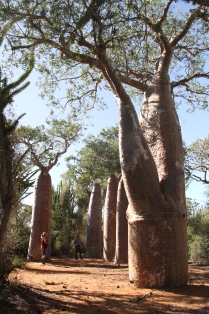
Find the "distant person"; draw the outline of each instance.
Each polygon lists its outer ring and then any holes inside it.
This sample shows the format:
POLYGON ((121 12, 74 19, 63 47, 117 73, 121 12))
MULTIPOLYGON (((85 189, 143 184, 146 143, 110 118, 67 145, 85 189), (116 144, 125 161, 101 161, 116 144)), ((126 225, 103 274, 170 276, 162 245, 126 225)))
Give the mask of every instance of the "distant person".
POLYGON ((47 255, 48 241, 47 233, 45 232, 43 232, 41 236, 41 260, 42 264, 45 264, 47 255))
POLYGON ((79 235, 77 235, 74 240, 75 250, 75 259, 78 259, 78 252, 81 260, 82 259, 81 252, 81 240, 79 235))

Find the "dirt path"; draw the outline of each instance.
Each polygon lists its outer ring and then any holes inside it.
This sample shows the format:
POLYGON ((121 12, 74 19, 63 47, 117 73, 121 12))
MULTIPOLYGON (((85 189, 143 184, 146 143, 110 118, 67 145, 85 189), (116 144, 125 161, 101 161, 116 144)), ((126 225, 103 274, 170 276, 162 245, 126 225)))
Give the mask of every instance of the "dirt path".
MULTIPOLYGON (((126 264, 119 267, 111 263, 105 263, 101 260, 86 259, 82 261, 70 259, 53 259, 51 262, 44 265, 40 263, 27 263, 24 269, 14 269, 9 277, 10 283, 16 283, 17 291, 13 297, 13 309, 10 313, 52 314, 81 313, 93 314, 116 313, 126 314, 133 313, 172 313, 170 314, 185 313, 191 314, 194 313, 209 314, 209 266, 189 266, 189 281, 187 287, 170 290, 144 289, 137 289, 129 286, 128 269, 126 264)), ((1 311, 2 314, 6 313, 1 311)))

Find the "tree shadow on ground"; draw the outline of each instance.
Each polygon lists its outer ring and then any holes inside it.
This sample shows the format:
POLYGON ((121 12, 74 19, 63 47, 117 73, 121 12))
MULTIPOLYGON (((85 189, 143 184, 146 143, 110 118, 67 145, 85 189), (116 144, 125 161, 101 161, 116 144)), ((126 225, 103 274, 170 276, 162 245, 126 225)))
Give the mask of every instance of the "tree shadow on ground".
POLYGON ((21 284, 11 283, 7 284, 1 289, 3 298, 0 301, 1 314, 26 314, 57 313, 55 314, 77 313, 81 314, 86 313, 94 314, 95 313, 106 314, 125 313, 129 314, 138 313, 144 313, 157 314, 166 313, 175 314, 179 313, 190 314, 209 314, 209 308, 205 307, 209 299, 209 290, 208 286, 196 286, 188 285, 188 287, 176 289, 165 296, 163 293, 158 290, 152 290, 150 294, 128 295, 122 297, 113 293, 109 294, 105 293, 90 293, 87 291, 74 291, 70 289, 65 289, 64 285, 57 293, 48 291, 47 289, 31 288, 21 284), (204 302, 197 308, 191 307, 192 301, 191 296, 196 298, 201 297, 202 301, 205 296, 205 304, 204 302), (182 308, 181 303, 182 299, 185 303, 185 297, 188 297, 188 307, 182 308))
POLYGON ((157 289, 139 289, 130 287, 128 283, 128 272, 124 269, 117 268, 114 272, 113 268, 96 269, 103 266, 102 261, 88 261, 79 268, 77 262, 71 259, 61 260, 57 259, 52 261, 53 265, 49 264, 43 265, 34 263, 26 265, 26 270, 12 271, 13 279, 6 282, 1 290, 0 307, 2 314, 60 314, 75 313, 82 314, 86 313, 93 314, 133 314, 137 313, 162 314, 209 314, 209 267, 189 266, 189 284, 184 287, 163 290, 157 289), (41 276, 37 276, 41 271, 41 276), (90 267, 89 265, 97 265, 90 267))

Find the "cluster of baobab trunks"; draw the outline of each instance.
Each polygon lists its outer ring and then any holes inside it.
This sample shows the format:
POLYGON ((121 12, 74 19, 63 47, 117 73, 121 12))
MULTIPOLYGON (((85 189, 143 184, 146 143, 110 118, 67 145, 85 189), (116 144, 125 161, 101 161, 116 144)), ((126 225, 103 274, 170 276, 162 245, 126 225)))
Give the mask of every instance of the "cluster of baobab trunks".
MULTIPOLYGON (((93 186, 89 204, 88 221, 86 243, 86 257, 101 258, 102 256, 102 246, 103 248, 103 258, 107 261, 115 261, 116 264, 128 262, 128 230, 126 214, 128 203, 123 183, 122 177, 118 179, 113 172, 108 180, 105 204, 104 221, 102 225, 102 205, 101 186, 97 183, 93 186), (103 224, 103 246, 102 243, 102 226, 103 224)), ((46 170, 41 171, 35 183, 35 193, 32 216, 32 225, 28 253, 28 260, 39 261, 41 260, 40 242, 40 236, 43 231, 48 231, 49 247, 50 249, 51 231, 51 178, 49 174, 46 170)), ((48 255, 48 261, 50 258, 50 251, 48 255)))
MULTIPOLYGON (((128 206, 128 202, 125 191, 122 177, 118 179, 112 171, 110 178, 108 180, 106 197, 105 202, 103 232, 103 258, 107 261, 114 261, 118 264, 128 262, 128 226, 126 216, 126 211, 128 206)), ((86 257, 100 258, 102 255, 102 211, 101 188, 97 182, 93 188, 90 199, 88 216, 89 216, 87 229, 86 250, 86 257)))

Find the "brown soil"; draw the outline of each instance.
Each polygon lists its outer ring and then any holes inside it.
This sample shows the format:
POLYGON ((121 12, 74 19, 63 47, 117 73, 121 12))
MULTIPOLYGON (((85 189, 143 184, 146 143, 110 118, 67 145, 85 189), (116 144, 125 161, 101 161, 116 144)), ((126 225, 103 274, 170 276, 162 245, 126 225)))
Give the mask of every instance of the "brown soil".
POLYGON ((129 286, 128 269, 127 264, 117 266, 112 263, 106 263, 102 260, 98 259, 86 259, 77 261, 69 258, 63 259, 54 259, 49 263, 43 265, 40 263, 27 263, 23 269, 14 269, 8 277, 8 281, 13 290, 12 294, 4 292, 4 296, 0 298, 0 311, 2 314, 11 313, 50 314, 83 313, 92 314, 97 313, 102 314, 106 313, 109 314, 120 313, 124 314, 139 313, 169 313, 173 314, 182 313, 209 313, 209 266, 205 266, 189 265, 189 279, 187 287, 166 290, 150 289, 137 289, 129 286))

